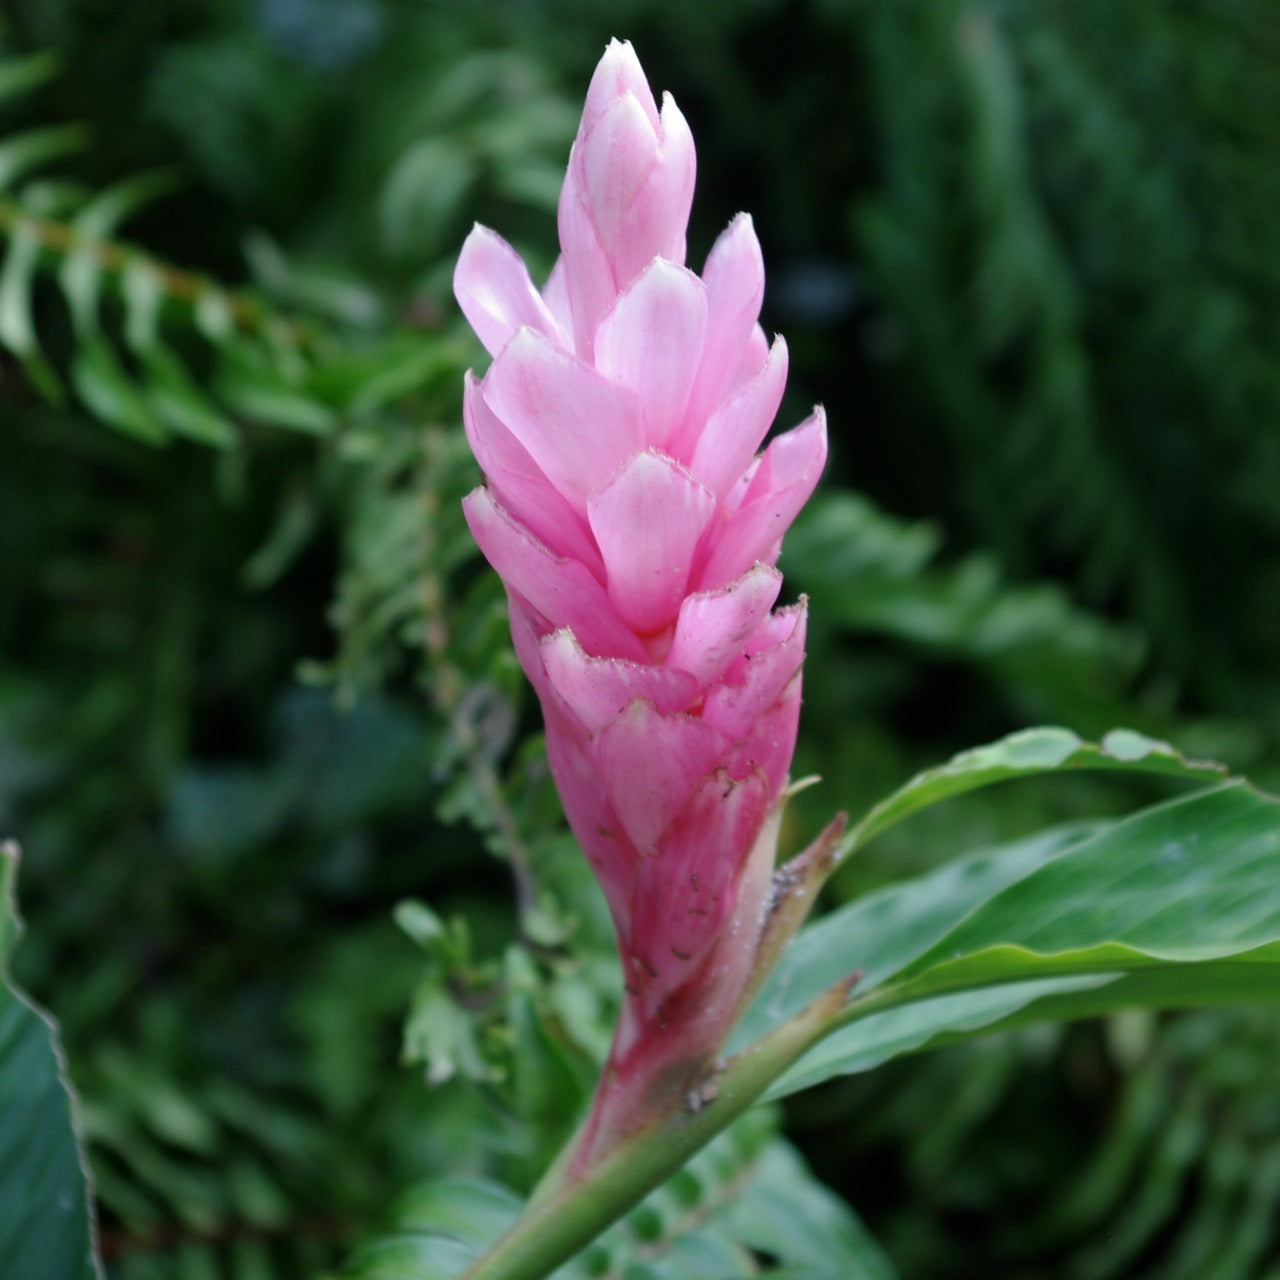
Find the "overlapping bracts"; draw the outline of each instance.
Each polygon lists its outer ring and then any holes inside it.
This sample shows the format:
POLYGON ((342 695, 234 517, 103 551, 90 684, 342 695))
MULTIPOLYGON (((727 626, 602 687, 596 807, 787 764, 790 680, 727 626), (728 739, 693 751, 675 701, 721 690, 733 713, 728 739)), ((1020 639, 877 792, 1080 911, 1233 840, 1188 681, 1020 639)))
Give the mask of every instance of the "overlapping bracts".
POLYGON ((669 95, 659 111, 631 45, 613 42, 594 73, 559 203, 560 258, 540 293, 516 252, 492 231, 476 226, 462 250, 454 279, 458 302, 493 359, 484 380, 466 379, 465 430, 486 480, 463 504, 475 539, 507 587, 515 649, 544 707, 550 764, 572 828, 597 873, 613 914, 628 994, 612 1060, 619 1071, 636 1045, 660 1031, 712 1043, 746 982, 772 858, 751 854, 785 783, 796 736, 805 622, 804 604, 776 610, 780 539, 817 482, 826 455, 822 409, 758 453, 779 406, 787 372, 787 347, 780 336, 769 345, 757 321, 765 283, 761 252, 749 216, 739 214, 715 242, 700 276, 685 267, 685 233, 694 186, 695 156, 689 129, 669 95))

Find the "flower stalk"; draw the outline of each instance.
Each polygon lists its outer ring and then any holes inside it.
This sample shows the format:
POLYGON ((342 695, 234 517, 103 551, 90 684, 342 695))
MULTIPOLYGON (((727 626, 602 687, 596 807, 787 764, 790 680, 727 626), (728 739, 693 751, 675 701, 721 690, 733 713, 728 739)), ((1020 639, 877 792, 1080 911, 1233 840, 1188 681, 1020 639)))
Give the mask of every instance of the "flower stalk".
POLYGON ((621 1141, 593 1165, 587 1177, 563 1177, 541 1187, 519 1220, 464 1275, 461 1280, 540 1280, 570 1258, 685 1164, 689 1158, 748 1109, 783 1071, 833 1027, 857 979, 856 974, 830 988, 795 1017, 735 1057, 714 1075, 715 1095, 703 1105, 692 1105, 689 1099, 668 1099, 667 1110, 621 1141))

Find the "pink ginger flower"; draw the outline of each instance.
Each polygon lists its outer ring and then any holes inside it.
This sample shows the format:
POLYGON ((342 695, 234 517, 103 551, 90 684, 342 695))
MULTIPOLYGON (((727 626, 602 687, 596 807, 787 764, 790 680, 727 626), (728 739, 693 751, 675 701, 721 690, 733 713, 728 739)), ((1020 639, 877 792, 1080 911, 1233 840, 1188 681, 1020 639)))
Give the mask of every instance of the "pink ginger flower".
POLYGON ((768 343, 757 321, 764 283, 762 256, 749 216, 740 213, 715 242, 700 277, 683 264, 696 160, 690 130, 669 94, 659 111, 631 45, 613 41, 594 73, 558 205, 561 257, 540 294, 515 250, 493 232, 477 225, 463 246, 453 282, 460 307, 494 359, 482 381, 466 377, 464 428, 487 481, 463 502, 473 536, 506 585, 515 650, 543 705, 550 766, 573 831, 595 870, 612 912, 624 974, 624 1005, 580 1163, 696 1083, 730 1031, 751 976, 773 868, 775 822, 797 735, 805 625, 805 604, 774 610, 782 579, 775 566, 783 534, 814 488, 827 455, 823 410, 757 453, 782 400, 788 352, 781 336, 768 343))

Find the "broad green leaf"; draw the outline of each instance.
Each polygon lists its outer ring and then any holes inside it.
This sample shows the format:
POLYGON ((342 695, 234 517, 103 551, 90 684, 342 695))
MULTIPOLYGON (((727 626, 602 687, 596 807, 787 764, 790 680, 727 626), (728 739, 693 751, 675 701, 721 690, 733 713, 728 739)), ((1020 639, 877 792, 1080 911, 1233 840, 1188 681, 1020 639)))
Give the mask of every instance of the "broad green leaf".
POLYGON ((829 1035, 774 1083, 764 1097, 778 1099, 838 1076, 870 1070, 893 1058, 999 1031, 1038 1023, 1077 1020, 1134 1008, 1184 1009, 1280 999, 1280 964, 1261 965, 1246 960, 1159 967, 1118 975, 1110 973, 1015 982, 921 1000, 866 1017, 829 1035))
POLYGON ((14 893, 19 854, 13 845, 0 846, 0 965, 6 970, 0 980, 0 1276, 37 1280, 102 1280, 93 1242, 93 1221, 89 1205, 87 1168, 75 1134, 70 1089, 64 1076, 54 1023, 10 983, 6 965, 21 928, 14 893))
POLYGON ((1145 810, 1089 840, 989 900, 894 978, 923 993, 1043 976, 1125 970, 1161 963, 1184 964, 1244 956, 1269 968, 1280 960, 1280 803, 1237 781, 1145 810))
POLYGON ((1188 761, 1170 745, 1127 729, 1114 729, 1097 744, 1087 743, 1069 729, 1047 726, 1017 732, 993 743, 962 752, 944 765, 921 772, 884 800, 878 803, 852 828, 845 842, 845 857, 902 820, 942 800, 1000 782, 1047 773, 1072 770, 1134 771, 1163 774, 1204 782, 1225 776, 1225 770, 1214 762, 1188 761))
POLYGON ((775 1100, 836 1077, 870 1070, 892 1059, 1013 1025, 1031 1008, 1039 1012, 1027 1021, 1050 1020, 1054 1008, 1062 1019, 1085 1017, 1112 1007, 1101 1002, 1085 1005, 1079 998, 1082 993, 1092 994, 1115 983, 1113 974, 1012 983, 923 1000, 866 1017, 827 1036, 770 1086, 765 1096, 775 1100), (1070 1004, 1051 1004, 1055 997, 1075 1000, 1070 1004))
POLYGON ((869 991, 879 986, 928 949, 975 908, 1085 838, 1095 827, 1076 826, 1057 828, 1000 848, 954 859, 929 874, 885 888, 842 906, 805 927, 791 942, 734 1036, 733 1048, 745 1047, 791 1016, 839 980, 856 971, 863 972, 857 991, 869 991))
POLYGON ((397 1235, 368 1245, 359 1251, 342 1275, 344 1280, 457 1280, 478 1255, 478 1249, 448 1236, 416 1233, 397 1235))
POLYGON ((1165 1008, 1280 998, 1280 802, 1235 781, 1155 806, 1091 833, 1048 834, 989 854, 977 855, 840 909, 802 933, 747 1017, 741 1038, 753 1037, 796 1013, 832 973, 865 970, 862 985, 840 1020, 849 1022, 813 1049, 770 1091, 775 1097, 837 1074, 866 1069, 899 1054, 1004 1025, 1043 1019, 1083 1017, 1131 1005, 1165 1008))
POLYGON ((417 1233, 438 1233, 478 1247, 491 1241, 511 1224, 520 1205, 519 1197, 504 1187, 477 1179, 454 1178, 429 1183, 413 1189, 402 1197, 394 1213, 393 1225, 417 1233))

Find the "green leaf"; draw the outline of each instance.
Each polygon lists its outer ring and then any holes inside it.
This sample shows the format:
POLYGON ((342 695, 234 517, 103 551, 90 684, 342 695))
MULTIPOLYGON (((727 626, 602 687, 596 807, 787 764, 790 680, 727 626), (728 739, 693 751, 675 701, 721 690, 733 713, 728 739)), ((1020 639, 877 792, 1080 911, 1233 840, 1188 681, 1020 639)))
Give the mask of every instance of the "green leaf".
POLYGON ((901 521, 881 511, 858 493, 831 491, 810 502, 788 535, 781 566, 814 603, 814 615, 826 626, 883 634, 927 654, 965 660, 988 671, 1000 692, 1033 718, 1057 716, 1068 707, 1075 722, 1083 714, 1100 726, 1113 721, 1122 706, 1121 691, 1141 658, 1145 644, 1138 633, 1079 610, 1056 584, 1013 584, 1004 580, 996 557, 978 553, 948 566, 934 563, 943 539, 934 523, 901 521))
POLYGON ((793 939, 736 1032, 732 1046, 738 1049, 768 1033, 842 978, 861 970, 860 991, 874 990, 922 954, 980 904, 1058 856, 1089 835, 1095 827, 1073 826, 1057 828, 1006 846, 953 859, 927 875, 890 886, 849 903, 809 924, 793 939))
POLYGON ((478 1179, 453 1178, 429 1183, 413 1189, 401 1198, 393 1214, 393 1225, 397 1228, 423 1234, 430 1233, 447 1235, 465 1244, 479 1247, 494 1239, 513 1222, 521 1202, 515 1194, 500 1185, 478 1179))
POLYGON ((327 435, 334 425, 334 416, 327 407, 296 384, 270 362, 261 350, 242 341, 226 343, 222 348, 223 359, 215 379, 217 392, 234 410, 252 421, 314 435, 327 435))
POLYGON ((802 933, 755 1004, 741 1035, 757 1035, 798 1012, 830 973, 867 970, 858 995, 837 1018, 846 1025, 812 1050, 770 1091, 776 1097, 837 1074, 866 1069, 898 1054, 1004 1025, 1046 1018, 1077 1018, 1131 1005, 1165 1008, 1280 998, 1280 803, 1238 781, 1158 805, 1088 835, 1051 833, 993 853, 978 855, 841 909, 802 933))
POLYGON ((15 895, 18 855, 15 845, 0 846, 0 964, 5 970, 0 986, 0 1275, 45 1280, 101 1280, 102 1273, 96 1257, 87 1168, 74 1130, 72 1095, 64 1074, 55 1024, 10 983, 7 964, 21 929, 15 895))
POLYGON ((250 589, 262 591, 275 584, 297 558, 315 535, 320 517, 316 495, 309 489, 293 486, 281 496, 280 507, 273 524, 265 539, 241 569, 241 579, 250 589))
POLYGON ((24 221, 18 221, 11 231, 9 246, 0 275, 0 343, 18 357, 35 389, 51 403, 59 403, 63 397, 62 387, 56 374, 43 355, 36 335, 32 312, 34 277, 40 253, 40 242, 32 226, 24 221))
POLYGON ((390 339, 376 348, 338 353, 317 369, 314 384, 317 394, 343 412, 354 415, 366 415, 448 379, 456 379, 467 364, 470 353, 469 345, 435 340, 425 342, 420 334, 390 339))
POLYGON ((144 392, 147 402, 157 418, 176 435, 214 448, 225 449, 232 447, 240 438, 237 428, 204 393, 182 363, 168 349, 158 346, 141 357, 146 374, 144 392))
POLYGON ((167 435, 139 388, 118 360, 104 339, 92 338, 81 343, 71 365, 71 380, 78 394, 92 413, 125 434, 148 444, 161 444, 167 440, 167 435))
POLYGON ((140 355, 152 351, 158 343, 160 318, 165 296, 163 278, 157 265, 139 256, 128 261, 121 272, 121 290, 125 308, 125 341, 130 350, 140 355))
POLYGON ((179 184, 178 174, 170 170, 154 170, 145 173, 133 175, 101 191, 85 204, 76 217, 73 225, 77 235, 92 241, 101 241, 110 237, 137 210, 175 189, 179 184))
POLYGON ((1025 1021, 1067 1020, 1122 1007, 1099 1000, 1085 1005, 1080 993, 1096 994, 1101 988, 1110 988, 1116 980, 1110 975, 1013 983, 924 1000, 870 1015, 827 1036, 775 1081, 765 1093, 765 1099, 778 1099, 836 1077, 871 1070, 894 1058, 989 1033, 1025 1021), (1053 1004, 1055 997, 1073 1003, 1053 1004))
POLYGON ((6 58, 0 65, 0 101, 20 96, 52 77, 59 68, 59 57, 51 51, 43 51, 20 57, 6 58))
POLYGON ((193 317, 197 330, 212 344, 219 346, 231 339, 236 330, 236 325, 233 305, 226 291, 211 283, 199 291, 194 303, 193 317))
MULTIPOLYGON (((77 334, 85 339, 99 330, 98 303, 104 265, 102 247, 124 220, 139 208, 175 186, 174 176, 166 171, 157 171, 128 178, 97 194, 80 209, 71 224, 74 235, 72 245, 59 270, 59 279, 77 334)), ((160 285, 159 268, 141 254, 131 254, 122 271, 130 346, 136 347, 149 326, 153 330, 160 299, 151 297, 160 285), (149 321, 144 317, 143 301, 152 313, 149 321)))
POLYGON ((449 229, 478 175, 478 160, 469 148, 449 138, 433 137, 420 140, 404 151, 388 177, 379 202, 379 220, 384 243, 392 254, 411 254, 429 251, 445 230, 449 229))
POLYGON ((762 1152, 756 1175, 726 1214, 726 1224, 733 1236, 758 1254, 766 1254, 796 1270, 811 1266, 813 1275, 840 1276, 844 1280, 893 1280, 895 1273, 889 1258, 844 1201, 818 1182, 789 1143, 777 1139, 762 1152))
POLYGON ((844 843, 843 856, 847 856, 890 827, 939 801, 1002 781, 1066 770, 1135 771, 1162 774, 1204 782, 1225 776, 1225 768, 1213 762, 1188 761, 1171 746, 1127 729, 1112 730, 1098 745, 1087 743, 1069 729, 1047 726, 1020 731, 990 744, 962 752, 944 765, 924 771, 875 806, 851 830, 844 843))
POLYGON ((245 237, 244 252, 257 282, 276 302, 317 314, 345 326, 369 329, 385 323, 384 304, 374 290, 354 277, 312 264, 302 265, 289 258, 275 241, 260 230, 251 232, 245 237))
POLYGON ((455 1280, 484 1247, 503 1232, 515 1219, 522 1205, 518 1197, 497 1183, 469 1178, 436 1179, 409 1191, 394 1208, 389 1234, 358 1249, 341 1273, 343 1280, 455 1280))
POLYGON ((1142 811, 1087 841, 990 899, 897 975, 895 981, 929 994, 953 988, 1043 976, 1126 970, 1156 963, 1185 964, 1250 954, 1261 974, 1280 960, 1280 803, 1237 781, 1142 811))
POLYGON ((58 125, 29 131, 6 140, 0 144, 0 191, 10 188, 24 175, 48 161, 78 150, 83 146, 86 138, 85 130, 80 125, 58 125))

